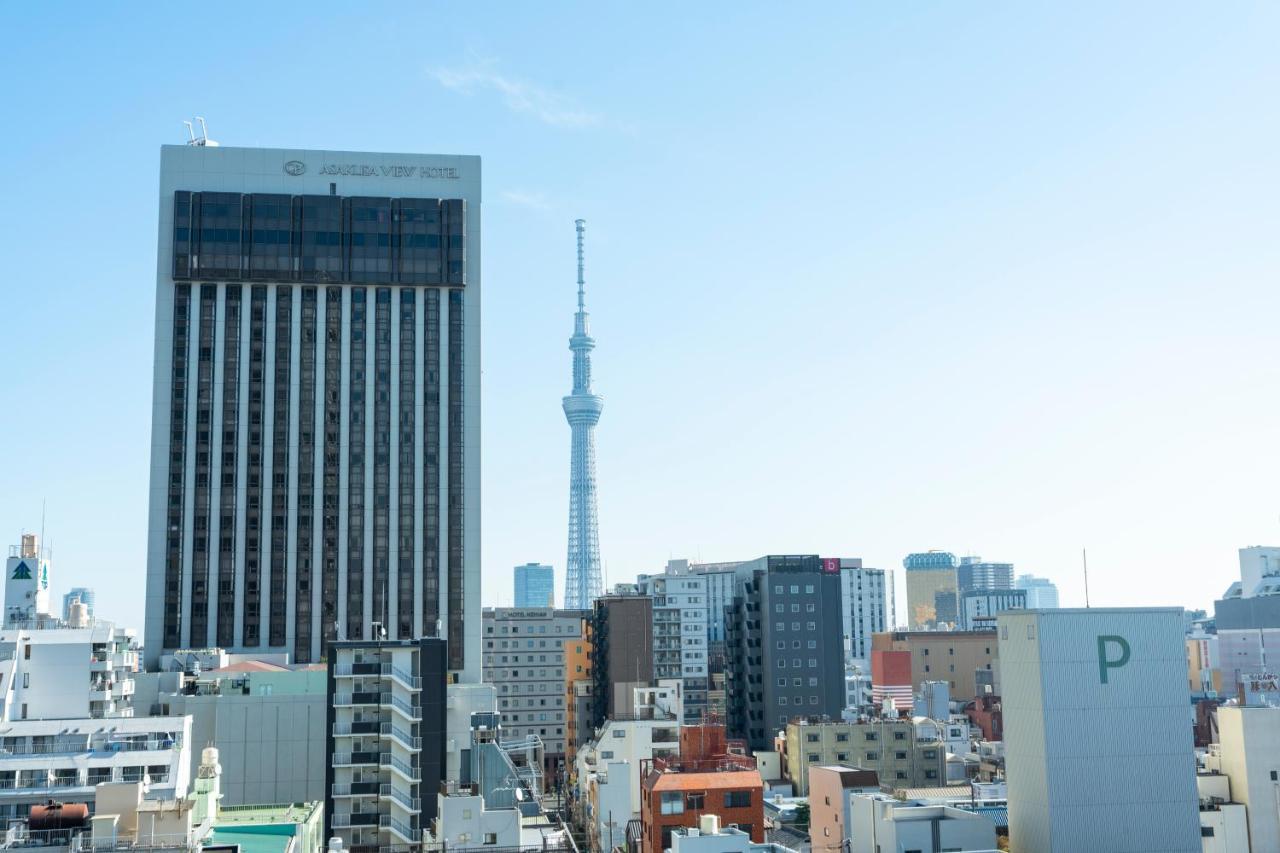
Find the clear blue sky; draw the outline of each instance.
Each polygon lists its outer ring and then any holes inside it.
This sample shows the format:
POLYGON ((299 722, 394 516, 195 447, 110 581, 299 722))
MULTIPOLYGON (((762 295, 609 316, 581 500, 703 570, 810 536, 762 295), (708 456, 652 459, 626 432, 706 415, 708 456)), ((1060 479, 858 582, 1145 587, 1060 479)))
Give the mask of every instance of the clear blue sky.
POLYGON ((940 547, 1006 561, 1059 582, 1065 603, 1081 602, 1080 547, 1089 547, 1094 604, 1209 604, 1236 576, 1237 546, 1280 542, 1280 193, 1280 8, 1273 4, 643 4, 293 4, 254 2, 153 7, 7 4, 1 10, 3 101, 0 313, 7 329, 0 388, 8 410, 0 440, 0 540, 37 527, 47 497, 57 586, 96 585, 101 613, 139 626, 142 618, 159 145, 183 141, 182 119, 200 113, 223 144, 482 154, 484 161, 484 600, 508 602, 515 563, 552 562, 562 593, 569 443, 559 398, 570 389, 574 217, 588 219, 588 273, 598 389, 607 399, 598 434, 601 542, 609 584, 683 556, 721 561, 789 551, 864 557, 870 565, 899 568, 908 551, 940 547))

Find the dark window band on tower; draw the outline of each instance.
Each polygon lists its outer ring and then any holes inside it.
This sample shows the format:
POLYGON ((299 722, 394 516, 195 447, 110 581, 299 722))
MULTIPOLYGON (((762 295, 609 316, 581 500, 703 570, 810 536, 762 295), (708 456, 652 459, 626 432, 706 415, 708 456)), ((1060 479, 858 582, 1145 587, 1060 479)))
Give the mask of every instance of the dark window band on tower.
POLYGON ((234 633, 236 592, 236 534, 238 474, 241 319, 241 286, 227 285, 225 293, 223 352, 221 431, 219 435, 220 463, 216 631, 216 643, 223 648, 235 645, 234 633))
POLYGON ((348 440, 348 539, 346 640, 367 639, 363 633, 364 611, 365 472, 366 317, 367 313, 365 288, 353 288, 351 292, 348 440))
POLYGON ((433 288, 424 290, 425 309, 424 332, 423 514, 424 523, 423 542, 423 636, 436 637, 441 635, 439 621, 441 617, 439 594, 440 564, 440 410, 440 290, 433 288))
POLYGON ((390 357, 391 351, 391 292, 389 288, 379 288, 375 290, 374 359, 374 457, 373 550, 372 619, 380 624, 390 638, 396 627, 389 623, 390 548, 389 537, 391 414, 390 398, 391 394, 390 357))
POLYGON ((415 479, 416 329, 416 314, 417 292, 416 288, 404 288, 399 291, 400 307, 399 399, 398 511, 397 607, 398 629, 393 636, 399 639, 414 638, 414 609, 415 479))
POLYGON ((299 374, 299 422, 297 492, 297 514, 294 663, 311 662, 311 605, 315 488, 315 416, 317 333, 317 288, 304 286, 301 297, 301 314, 299 374))
POLYGON ((326 291, 324 397, 324 446, 323 467, 321 637, 326 644, 337 638, 337 620, 340 516, 341 368, 342 290, 338 287, 328 287, 326 291))
POLYGON ((464 524, 464 346, 463 291, 453 290, 449 292, 449 306, 448 467, 448 602, 448 651, 451 669, 462 669, 464 665, 464 524))
POLYGON ((262 562, 264 537, 263 514, 263 431, 265 427, 265 375, 267 288, 263 285, 254 285, 251 289, 249 333, 249 375, 247 409, 246 490, 244 560, 244 595, 242 644, 246 646, 260 646, 262 562))
POLYGON ((298 281, 302 282, 465 286, 465 202, 461 199, 350 197, 258 193, 250 194, 177 191, 174 196, 173 277, 179 280, 215 280, 298 281))
POLYGON ((184 509, 184 488, 186 457, 189 330, 190 326, 190 285, 180 284, 175 287, 172 327, 172 364, 170 406, 170 434, 169 473, 167 488, 164 600, 164 646, 168 648, 181 646, 184 509))
POLYGON ((196 429, 194 483, 193 542, 189 645, 197 648, 209 645, 208 626, 208 590, 210 557, 211 497, 214 341, 216 327, 217 285, 206 284, 200 286, 200 307, 198 340, 196 406, 194 425, 196 429))
POLYGON ((292 287, 285 285, 275 289, 274 401, 272 427, 272 450, 270 595, 269 600, 269 644, 277 648, 286 644, 288 539, 290 452, 292 328, 292 287))

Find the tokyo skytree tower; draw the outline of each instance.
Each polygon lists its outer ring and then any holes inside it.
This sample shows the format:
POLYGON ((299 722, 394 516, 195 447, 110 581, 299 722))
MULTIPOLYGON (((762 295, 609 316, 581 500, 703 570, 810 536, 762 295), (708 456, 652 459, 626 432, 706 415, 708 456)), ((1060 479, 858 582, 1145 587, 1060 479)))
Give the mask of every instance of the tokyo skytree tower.
POLYGON ((585 307, 585 297, 583 244, 585 219, 576 221, 578 274, 578 309, 575 315, 574 333, 568 344, 573 354, 573 390, 562 402, 566 418, 571 428, 571 458, 568 545, 564 607, 570 609, 588 609, 603 592, 598 531, 596 466, 594 430, 603 409, 603 398, 592 392, 590 354, 596 344, 588 332, 588 317, 585 307))

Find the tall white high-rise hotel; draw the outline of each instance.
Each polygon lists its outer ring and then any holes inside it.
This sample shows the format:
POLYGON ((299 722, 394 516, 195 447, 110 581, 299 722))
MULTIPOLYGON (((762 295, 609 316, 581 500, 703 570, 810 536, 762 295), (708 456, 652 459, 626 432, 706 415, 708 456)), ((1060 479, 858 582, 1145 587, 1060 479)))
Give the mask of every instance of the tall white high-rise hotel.
POLYGON ((161 159, 154 393, 145 647, 149 665, 173 649, 218 646, 236 652, 288 653, 295 662, 318 661, 329 641, 442 636, 449 641, 449 667, 467 681, 480 680, 479 499, 480 159, 476 157, 235 148, 194 145, 162 147, 161 159))

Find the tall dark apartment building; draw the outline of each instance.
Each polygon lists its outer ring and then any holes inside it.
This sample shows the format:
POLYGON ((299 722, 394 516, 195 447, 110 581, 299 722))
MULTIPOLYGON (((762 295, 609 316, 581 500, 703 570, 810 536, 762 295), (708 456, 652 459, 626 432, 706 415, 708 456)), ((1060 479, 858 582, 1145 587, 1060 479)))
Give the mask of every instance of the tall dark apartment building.
POLYGON ((736 566, 734 603, 726 621, 727 635, 726 723, 731 737, 745 739, 751 749, 772 749, 773 735, 794 717, 840 716, 845 704, 843 657, 843 621, 839 561, 823 561, 816 555, 762 557, 736 566))
POLYGON ((595 599, 591 625, 592 639, 591 663, 592 669, 592 727, 598 727, 607 719, 616 719, 635 713, 632 701, 634 687, 652 686, 654 677, 653 601, 650 596, 609 594, 595 599))

